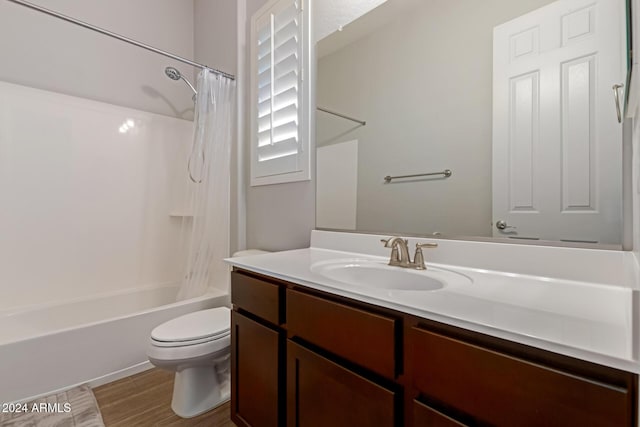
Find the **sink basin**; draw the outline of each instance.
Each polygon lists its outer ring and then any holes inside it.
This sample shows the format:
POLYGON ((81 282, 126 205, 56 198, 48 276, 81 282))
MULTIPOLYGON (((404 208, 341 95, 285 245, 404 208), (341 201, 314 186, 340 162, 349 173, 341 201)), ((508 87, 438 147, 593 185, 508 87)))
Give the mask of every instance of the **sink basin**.
POLYGON ((350 259, 318 262, 311 266, 311 271, 328 279, 355 286, 392 291, 434 291, 447 286, 473 283, 469 277, 449 270, 431 267, 427 270, 416 270, 390 266, 381 261, 350 259))

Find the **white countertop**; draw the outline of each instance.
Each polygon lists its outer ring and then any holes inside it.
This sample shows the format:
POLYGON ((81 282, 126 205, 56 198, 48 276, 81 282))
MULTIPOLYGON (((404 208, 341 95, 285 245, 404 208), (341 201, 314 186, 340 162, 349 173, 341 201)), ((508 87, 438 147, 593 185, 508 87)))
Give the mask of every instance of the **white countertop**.
MULTIPOLYGON (((331 249, 331 247, 345 249, 339 242, 345 235, 352 239, 359 235, 313 231, 316 235, 311 248, 226 259, 231 265, 326 292, 520 343, 631 372, 639 373, 637 325, 638 321, 638 290, 632 277, 635 267, 625 264, 634 261, 621 252, 577 249, 549 248, 557 261, 576 263, 582 254, 591 262, 602 262, 597 271, 612 269, 610 283, 605 283, 607 274, 596 275, 593 281, 585 280, 580 264, 569 266, 563 270, 542 264, 538 266, 540 274, 523 274, 517 267, 503 271, 478 268, 479 259, 470 260, 463 255, 469 244, 478 249, 477 242, 438 241, 444 250, 457 255, 445 256, 441 252, 437 257, 438 263, 429 262, 430 256, 441 248, 425 252, 427 265, 432 271, 467 276, 466 284, 445 286, 441 289, 426 291, 378 289, 339 282, 316 272, 318 265, 336 260, 387 264, 388 256, 377 256, 380 236, 361 235, 361 243, 368 242, 374 250, 365 253, 331 249), (462 262, 444 263, 448 258, 457 258, 462 262), (547 271, 554 271, 558 277, 548 277, 547 271)), ((500 251, 505 251, 516 266, 522 245, 508 245, 492 243, 481 243, 484 255, 501 256, 500 251)), ((437 241, 433 239, 414 239, 418 241, 437 241)))

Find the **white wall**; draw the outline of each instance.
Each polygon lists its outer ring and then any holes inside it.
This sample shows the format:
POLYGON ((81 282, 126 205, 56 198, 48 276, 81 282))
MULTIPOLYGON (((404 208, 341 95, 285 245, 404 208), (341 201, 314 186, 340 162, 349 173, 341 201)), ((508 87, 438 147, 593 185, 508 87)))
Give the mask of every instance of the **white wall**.
MULTIPOLYGON (((189 78, 193 76, 192 67, 42 14, 6 1, 0 1, 0 80, 92 99, 176 117, 191 118, 193 113, 190 91, 183 82, 176 82, 166 78, 163 71, 166 66, 175 66, 189 78)), ((32 0, 37 4, 187 58, 192 58, 194 51, 194 1, 150 0, 81 0, 32 0)))
MULTIPOLYGON (((315 181, 300 182, 252 187, 247 187, 246 202, 246 247, 268 250, 283 250, 297 248, 308 247, 310 242, 310 231, 314 228, 315 220, 315 181)), ((249 40, 251 17, 267 0, 246 0, 245 38, 249 40)), ((245 166, 245 181, 249 182, 249 169, 250 161, 248 140, 249 130, 247 121, 244 131, 245 166)), ((244 95, 244 117, 248 117, 250 101, 248 90, 244 95)), ((245 63, 249 64, 249 49, 245 49, 245 63)), ((250 81, 246 75, 243 83, 247 88, 250 81)), ((312 165, 312 176, 316 173, 312 165)), ((312 156, 314 162, 316 157, 312 156)))
POLYGON ((192 122, 61 94, 0 82, 0 195, 2 202, 0 215, 0 309, 83 297, 135 287, 177 282, 182 274, 180 243, 181 219, 169 217, 170 212, 181 209, 174 194, 186 181, 186 152, 192 130, 192 122), (119 129, 130 120, 135 125, 123 134, 119 129))
POLYGON ((194 39, 194 52, 196 61, 231 74, 235 74, 237 67, 237 0, 195 0, 194 15, 195 34, 194 39))
MULTIPOLYGON (((357 222, 358 230, 427 234, 438 232, 450 235, 491 236, 492 52, 493 27, 545 4, 550 0, 509 1, 493 0, 484 2, 438 0, 423 2, 373 33, 318 60, 318 105, 366 120, 364 128, 318 111, 318 145, 359 139, 357 222), (401 175, 441 171, 445 169, 453 170, 452 178, 385 184, 382 178, 387 175, 401 175)), ((389 2, 379 7, 375 13, 395 6, 389 2)))

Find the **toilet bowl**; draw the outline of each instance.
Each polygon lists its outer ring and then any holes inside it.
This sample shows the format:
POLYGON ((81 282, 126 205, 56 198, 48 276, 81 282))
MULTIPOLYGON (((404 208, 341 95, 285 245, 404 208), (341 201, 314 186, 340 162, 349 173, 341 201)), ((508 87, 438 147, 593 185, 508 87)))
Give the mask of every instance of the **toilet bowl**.
POLYGON ((178 416, 188 418, 201 414, 227 401, 230 395, 230 374, 229 370, 230 348, 230 311, 226 306, 190 313, 161 324, 152 331, 147 353, 150 362, 156 367, 175 372, 174 388, 171 407, 178 416))
MULTIPOLYGON (((164 323, 153 329, 147 351, 148 360, 156 367, 175 372, 174 388, 171 407, 178 416, 185 418, 194 417, 210 410, 230 399, 230 309, 225 306, 186 314, 164 323)), ((234 253, 232 257, 258 255, 267 253, 266 251, 251 249, 234 253)))

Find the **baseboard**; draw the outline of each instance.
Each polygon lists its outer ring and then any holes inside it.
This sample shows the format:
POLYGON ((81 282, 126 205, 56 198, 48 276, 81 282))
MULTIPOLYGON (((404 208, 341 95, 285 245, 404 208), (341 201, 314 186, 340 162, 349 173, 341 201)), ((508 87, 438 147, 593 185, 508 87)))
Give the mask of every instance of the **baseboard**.
MULTIPOLYGON (((116 371, 96 378, 92 380, 70 385, 26 398, 19 401, 22 402, 27 402, 66 391, 73 388, 87 383, 92 389, 97 387, 144 371, 153 368, 153 366, 149 361, 145 361, 127 368, 116 371)), ((17 401, 12 403, 18 403, 17 401)))
POLYGON ((95 388, 102 385, 145 371, 154 367, 149 361, 145 361, 140 363, 124 369, 110 373, 106 375, 99 377, 87 382, 87 383, 91 388, 95 388))

